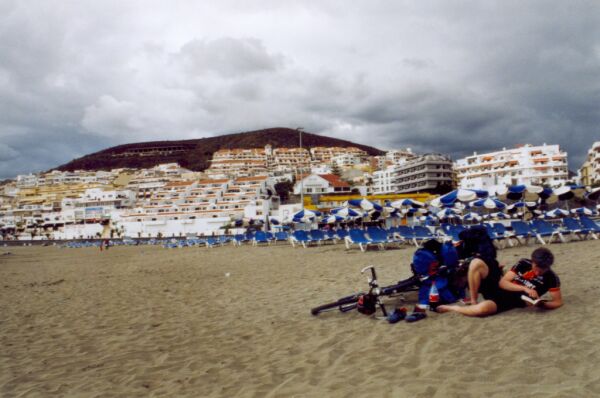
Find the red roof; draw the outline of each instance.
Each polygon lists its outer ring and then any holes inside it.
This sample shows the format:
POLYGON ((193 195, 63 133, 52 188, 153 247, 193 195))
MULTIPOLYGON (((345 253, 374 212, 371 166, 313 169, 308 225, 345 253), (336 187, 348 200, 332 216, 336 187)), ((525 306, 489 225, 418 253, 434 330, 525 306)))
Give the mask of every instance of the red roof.
POLYGON ((206 179, 204 180, 200 180, 199 183, 200 185, 215 184, 220 184, 225 183, 229 181, 228 179, 206 179))
POLYGON ((252 177, 244 177, 238 178, 234 181, 238 182, 257 181, 262 181, 267 179, 267 176, 254 176, 252 177))
POLYGON ((337 176, 333 174, 319 174, 319 178, 320 177, 328 181, 331 185, 331 186, 341 188, 349 188, 350 186, 349 184, 342 180, 337 176))

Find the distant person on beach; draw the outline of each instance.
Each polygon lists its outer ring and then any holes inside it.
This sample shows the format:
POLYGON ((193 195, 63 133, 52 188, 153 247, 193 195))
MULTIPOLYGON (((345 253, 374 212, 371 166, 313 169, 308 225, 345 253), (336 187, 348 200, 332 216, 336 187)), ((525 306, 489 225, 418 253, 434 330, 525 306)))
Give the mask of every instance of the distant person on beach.
POLYGON ((105 239, 106 240, 102 240, 100 244, 100 251, 104 250, 108 250, 110 245, 110 244, 109 240, 105 239))
POLYGON ((443 305, 438 307, 438 312, 457 312, 467 316, 486 316, 516 308, 523 308, 529 306, 534 306, 545 309, 556 309, 563 305, 562 297, 560 289, 560 280, 551 268, 554 262, 554 256, 550 250, 542 247, 533 251, 530 259, 522 259, 500 279, 498 289, 491 297, 480 303, 468 306, 450 305, 443 305), (551 300, 539 300, 546 292, 550 294, 551 300))

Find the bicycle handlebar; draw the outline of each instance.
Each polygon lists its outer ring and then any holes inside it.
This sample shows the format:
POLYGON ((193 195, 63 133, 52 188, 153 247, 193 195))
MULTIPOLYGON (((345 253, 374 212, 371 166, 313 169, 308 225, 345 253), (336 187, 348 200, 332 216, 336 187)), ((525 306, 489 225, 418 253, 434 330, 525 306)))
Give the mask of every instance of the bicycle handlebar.
POLYGON ((371 272, 371 278, 367 277, 368 283, 371 287, 376 287, 378 286, 377 279, 376 271, 374 266, 370 265, 371 266, 364 267, 361 271, 361 273, 365 273, 368 270, 372 271, 371 272))

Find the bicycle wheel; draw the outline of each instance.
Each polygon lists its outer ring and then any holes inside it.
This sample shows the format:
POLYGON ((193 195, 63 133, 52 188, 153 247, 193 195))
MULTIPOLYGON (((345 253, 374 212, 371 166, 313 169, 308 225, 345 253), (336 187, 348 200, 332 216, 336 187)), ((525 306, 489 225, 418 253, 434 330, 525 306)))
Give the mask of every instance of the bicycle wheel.
POLYGON ((357 304, 360 294, 356 294, 344 297, 334 302, 328 303, 311 309, 311 315, 317 315, 322 312, 329 311, 337 308, 342 312, 346 312, 356 308, 357 304))

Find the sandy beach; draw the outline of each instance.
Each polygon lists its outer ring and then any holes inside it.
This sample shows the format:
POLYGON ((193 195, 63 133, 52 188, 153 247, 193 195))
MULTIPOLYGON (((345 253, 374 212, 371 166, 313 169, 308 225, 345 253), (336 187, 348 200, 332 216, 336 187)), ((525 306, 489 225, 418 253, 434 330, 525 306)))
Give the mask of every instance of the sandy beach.
MULTIPOLYGON (((356 313, 332 312, 313 317, 308 309, 366 287, 366 281, 359 271, 365 265, 376 265, 381 284, 389 284, 409 275, 409 262, 415 247, 394 250, 361 252, 334 245, 305 249, 288 246, 163 249, 159 247, 115 247, 104 253, 94 249, 63 249, 56 247, 0 247, 0 261, 0 396, 7 397, 75 396, 80 397, 186 396, 193 397, 335 397, 362 396, 397 397, 600 397, 600 280, 594 277, 600 267, 600 240, 550 245, 556 256, 555 270, 561 278, 565 306, 555 311, 520 309, 483 319, 472 319, 453 314, 430 313, 427 319, 413 324, 402 322, 393 325, 356 313)), ((499 251, 499 260, 509 266, 538 246, 533 245, 499 251)), ((412 306, 416 297, 409 295, 399 305, 412 306)))

